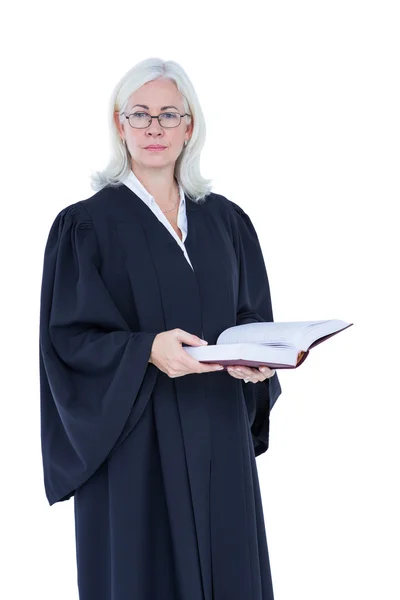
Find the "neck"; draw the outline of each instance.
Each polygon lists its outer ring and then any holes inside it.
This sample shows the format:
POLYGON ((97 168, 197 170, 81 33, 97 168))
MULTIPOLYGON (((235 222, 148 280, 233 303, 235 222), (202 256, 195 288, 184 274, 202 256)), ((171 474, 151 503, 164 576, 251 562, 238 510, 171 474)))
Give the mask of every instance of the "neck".
POLYGON ((170 165, 163 169, 157 169, 153 168, 149 169, 145 169, 136 163, 131 168, 138 180, 153 197, 162 210, 167 210, 173 207, 179 200, 179 188, 174 176, 174 172, 170 165))

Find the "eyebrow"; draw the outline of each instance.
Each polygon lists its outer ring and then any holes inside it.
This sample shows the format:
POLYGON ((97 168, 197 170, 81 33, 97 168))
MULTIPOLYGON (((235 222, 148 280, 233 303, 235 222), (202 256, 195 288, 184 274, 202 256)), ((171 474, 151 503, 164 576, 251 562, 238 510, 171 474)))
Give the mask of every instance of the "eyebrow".
MULTIPOLYGON (((172 105, 168 106, 164 106, 159 109, 162 111, 169 108, 174 108, 179 112, 180 112, 178 108, 175 106, 172 105)), ((145 105, 139 104, 135 104, 131 109, 131 110, 136 106, 138 106, 146 109, 149 110, 149 107, 145 105)))

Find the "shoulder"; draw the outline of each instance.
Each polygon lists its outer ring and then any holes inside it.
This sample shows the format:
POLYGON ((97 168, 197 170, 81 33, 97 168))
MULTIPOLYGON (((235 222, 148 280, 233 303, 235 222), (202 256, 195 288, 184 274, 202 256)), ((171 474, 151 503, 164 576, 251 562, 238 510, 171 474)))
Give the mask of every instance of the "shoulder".
POLYGON ((51 240, 59 240, 67 235, 69 231, 84 228, 90 228, 92 225, 92 221, 89 214, 82 205, 80 201, 78 201, 63 207, 52 219, 48 239, 51 240))
POLYGON ((94 218, 105 216, 112 212, 117 202, 125 196, 127 188, 121 184, 117 186, 106 186, 89 197, 80 201, 80 203, 84 210, 94 218))
POLYGON ((222 207, 225 217, 225 221, 228 225, 234 245, 252 244, 259 244, 259 240, 256 228, 249 214, 239 205, 221 194, 214 194, 217 204, 222 207))
POLYGON ((120 187, 107 187, 100 190, 89 197, 76 201, 66 206, 60 210, 55 219, 56 221, 64 223, 74 225, 80 228, 85 227, 93 227, 94 220, 100 215, 105 214, 109 211, 112 201, 118 196, 120 187))
POLYGON ((213 193, 211 195, 210 207, 212 206, 214 211, 219 213, 219 214, 235 231, 249 227, 253 230, 253 225, 249 216, 241 206, 221 194, 213 193))
POLYGON ((212 195, 212 202, 221 209, 224 210, 234 218, 238 215, 242 217, 247 217, 247 214, 240 205, 234 202, 222 194, 217 194, 216 192, 212 192, 211 197, 212 195))
POLYGON ((244 210, 236 203, 229 199, 225 196, 218 193, 212 192, 207 198, 211 209, 213 208, 219 210, 225 211, 225 215, 233 216, 234 219, 236 214, 242 216, 242 215, 247 216, 244 210))

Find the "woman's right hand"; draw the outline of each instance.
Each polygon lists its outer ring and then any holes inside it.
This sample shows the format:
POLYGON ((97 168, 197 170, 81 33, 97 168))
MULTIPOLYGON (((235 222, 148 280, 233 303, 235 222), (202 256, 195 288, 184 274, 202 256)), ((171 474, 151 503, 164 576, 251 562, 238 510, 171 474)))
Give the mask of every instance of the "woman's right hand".
POLYGON ((201 363, 189 355, 182 347, 182 343, 192 346, 199 346, 204 345, 200 338, 181 329, 177 328, 157 334, 153 342, 149 362, 156 366, 170 377, 174 378, 193 373, 211 372, 221 370, 225 367, 215 363, 201 363))

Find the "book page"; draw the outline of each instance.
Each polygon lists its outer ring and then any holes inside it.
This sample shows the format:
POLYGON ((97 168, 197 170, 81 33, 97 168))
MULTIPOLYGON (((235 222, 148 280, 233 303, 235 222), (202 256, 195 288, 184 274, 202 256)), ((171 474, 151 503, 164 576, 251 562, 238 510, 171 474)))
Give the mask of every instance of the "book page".
POLYGON ((299 350, 307 350, 309 346, 315 340, 322 336, 341 329, 347 325, 346 322, 338 320, 320 320, 318 321, 273 322, 258 322, 235 326, 227 329, 221 333, 217 340, 216 344, 239 343, 256 343, 280 346, 292 346, 299 350))

